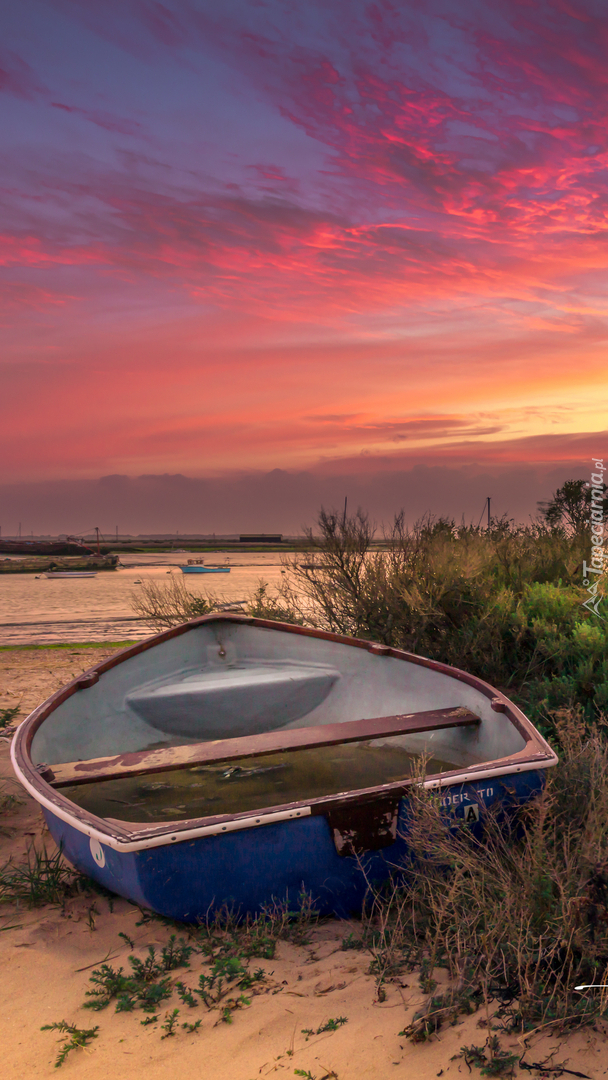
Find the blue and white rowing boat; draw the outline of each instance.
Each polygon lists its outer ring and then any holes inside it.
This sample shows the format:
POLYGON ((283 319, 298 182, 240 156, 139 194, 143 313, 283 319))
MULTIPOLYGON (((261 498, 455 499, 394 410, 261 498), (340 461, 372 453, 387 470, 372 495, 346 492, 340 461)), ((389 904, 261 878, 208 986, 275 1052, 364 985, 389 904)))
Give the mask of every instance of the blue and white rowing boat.
POLYGON ((231 567, 227 566, 207 566, 199 564, 187 565, 181 565, 180 570, 185 574, 221 573, 230 573, 231 567))
POLYGON ((369 880, 380 880, 407 857, 406 827, 410 784, 420 782, 441 792, 442 805, 460 819, 476 823, 490 804, 527 800, 542 788, 544 770, 557 762, 555 753, 518 708, 489 685, 467 673, 386 646, 290 625, 225 613, 206 616, 157 635, 102 662, 53 695, 21 724, 12 743, 13 766, 23 785, 41 805, 51 833, 73 865, 109 889, 173 919, 193 921, 226 904, 244 913, 276 900, 294 903, 303 889, 312 895, 318 910, 346 915, 361 908, 369 880), (412 763, 421 752, 430 755, 424 781, 412 775, 412 763))

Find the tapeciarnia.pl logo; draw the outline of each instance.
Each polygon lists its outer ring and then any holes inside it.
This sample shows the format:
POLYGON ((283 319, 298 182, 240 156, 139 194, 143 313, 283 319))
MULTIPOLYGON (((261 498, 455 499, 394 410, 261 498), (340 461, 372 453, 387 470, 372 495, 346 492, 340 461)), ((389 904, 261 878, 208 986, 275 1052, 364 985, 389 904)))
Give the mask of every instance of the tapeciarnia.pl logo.
POLYGON ((606 567, 604 561, 608 556, 604 548, 604 474, 606 467, 602 459, 592 459, 594 470, 591 475, 591 499, 590 520, 592 549, 590 563, 583 561, 583 583, 590 595, 582 605, 602 619, 605 617, 598 609, 603 596, 598 595, 599 580, 606 567), (593 580, 590 575, 597 575, 593 580))

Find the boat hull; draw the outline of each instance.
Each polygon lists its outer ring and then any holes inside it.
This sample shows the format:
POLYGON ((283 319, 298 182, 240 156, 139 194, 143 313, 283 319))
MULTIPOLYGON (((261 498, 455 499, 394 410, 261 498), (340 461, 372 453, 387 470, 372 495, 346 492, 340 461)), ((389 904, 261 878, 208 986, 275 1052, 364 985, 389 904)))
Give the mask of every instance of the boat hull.
MULTIPOLYGON (((211 914, 228 908, 237 915, 256 914, 275 903, 286 904, 290 910, 298 910, 304 895, 318 913, 346 918, 360 913, 371 886, 407 872, 411 856, 407 839, 409 808, 407 797, 400 800, 394 842, 380 850, 360 852, 357 856, 340 855, 329 820, 321 815, 276 823, 222 835, 206 836, 137 851, 120 852, 89 837, 45 808, 44 815, 54 840, 74 867, 107 889, 173 920, 199 922, 211 914)), ((544 771, 535 770, 502 779, 498 777, 469 784, 450 784, 441 790, 441 805, 446 818, 460 829, 465 821, 475 834, 481 835, 486 808, 498 805, 505 816, 543 790, 544 771)))
POLYGON ((96 571, 50 571, 44 573, 44 577, 53 579, 91 578, 98 575, 96 571))
POLYGON ((180 566, 182 573, 187 574, 221 573, 229 573, 231 568, 229 567, 209 567, 192 565, 194 566, 180 566))

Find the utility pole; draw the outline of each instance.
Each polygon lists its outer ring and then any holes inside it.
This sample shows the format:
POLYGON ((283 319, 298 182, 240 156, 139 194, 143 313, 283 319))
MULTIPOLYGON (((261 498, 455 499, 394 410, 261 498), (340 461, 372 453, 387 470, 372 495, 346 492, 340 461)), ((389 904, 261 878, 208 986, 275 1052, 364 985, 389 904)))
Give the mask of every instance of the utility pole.
POLYGON ((343 529, 347 528, 346 527, 347 507, 347 496, 345 496, 344 506, 343 525, 343 529))
POLYGON ((491 497, 487 496, 487 528, 489 532, 491 523, 491 497))
POLYGON ((19 539, 21 539, 21 531, 22 525, 21 527, 21 522, 19 522, 19 539))
POLYGON ((100 555, 100 548, 99 533, 99 529, 97 526, 95 529, 96 533, 97 545, 97 554, 100 555))

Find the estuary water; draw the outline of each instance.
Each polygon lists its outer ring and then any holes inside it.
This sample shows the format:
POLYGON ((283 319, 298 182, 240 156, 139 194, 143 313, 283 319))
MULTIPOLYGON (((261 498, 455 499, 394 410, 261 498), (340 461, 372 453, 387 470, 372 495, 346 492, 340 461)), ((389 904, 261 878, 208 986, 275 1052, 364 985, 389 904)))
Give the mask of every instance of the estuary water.
POLYGON ((121 554, 118 570, 100 572, 94 578, 50 579, 30 573, 0 575, 0 645, 14 645, 141 640, 154 632, 133 613, 131 598, 144 581, 153 580, 160 584, 169 580, 168 574, 178 574, 190 592, 212 596, 225 603, 247 600, 262 580, 276 587, 282 578, 281 554, 260 552, 220 552, 206 553, 173 552, 158 554, 121 554), (230 574, 182 575, 179 565, 187 563, 188 558, 204 558, 205 564, 230 565, 230 574))

